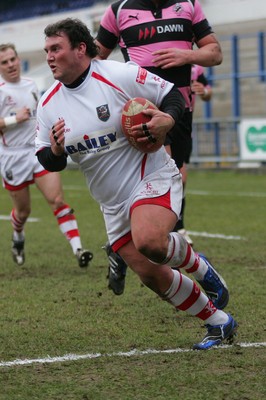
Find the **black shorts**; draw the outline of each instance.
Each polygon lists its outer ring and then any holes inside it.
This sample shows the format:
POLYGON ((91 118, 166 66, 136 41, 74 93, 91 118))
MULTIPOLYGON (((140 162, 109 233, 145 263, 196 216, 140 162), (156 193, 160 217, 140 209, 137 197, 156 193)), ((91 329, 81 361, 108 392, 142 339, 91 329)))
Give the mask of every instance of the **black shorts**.
POLYGON ((190 156, 192 151, 192 112, 186 111, 183 116, 182 119, 177 122, 172 130, 168 133, 166 138, 165 145, 170 145, 171 147, 172 156, 178 168, 181 168, 184 163, 189 163, 190 156))

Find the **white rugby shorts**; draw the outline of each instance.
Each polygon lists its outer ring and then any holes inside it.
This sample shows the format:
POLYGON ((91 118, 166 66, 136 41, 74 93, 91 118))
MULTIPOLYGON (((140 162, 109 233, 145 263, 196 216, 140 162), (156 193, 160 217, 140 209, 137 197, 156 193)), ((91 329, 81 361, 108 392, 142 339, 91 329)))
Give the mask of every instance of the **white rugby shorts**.
POLYGON ((35 178, 44 174, 48 173, 39 162, 35 154, 35 146, 26 146, 22 148, 15 148, 1 147, 0 152, 0 162, 1 174, 3 183, 3 187, 11 191, 15 191, 34 183, 35 178))
POLYGON ((112 246, 113 250, 116 251, 132 239, 130 225, 130 216, 133 209, 137 206, 143 204, 156 204, 171 210, 179 217, 181 208, 183 193, 182 177, 173 160, 171 160, 160 169, 142 179, 135 188, 128 199, 121 204, 119 204, 111 210, 111 211, 101 206, 105 222, 109 242, 112 246))

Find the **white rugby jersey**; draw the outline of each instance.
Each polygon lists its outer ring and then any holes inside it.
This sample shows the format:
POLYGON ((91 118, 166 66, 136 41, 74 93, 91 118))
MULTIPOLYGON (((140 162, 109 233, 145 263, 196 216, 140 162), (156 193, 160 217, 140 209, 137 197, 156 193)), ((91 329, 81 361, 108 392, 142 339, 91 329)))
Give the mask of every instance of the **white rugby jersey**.
POLYGON ((49 131, 59 118, 65 118, 65 152, 69 154, 73 161, 79 164, 86 177, 91 194, 101 205, 107 207, 111 212, 112 206, 121 203, 129 197, 129 193, 143 177, 159 168, 167 162, 168 158, 163 147, 157 152, 146 155, 133 148, 123 134, 121 128, 121 116, 122 108, 128 99, 136 97, 146 97, 159 107, 163 99, 174 85, 161 78, 148 72, 134 63, 122 63, 110 60, 92 60, 88 75, 82 84, 76 88, 68 88, 58 81, 43 95, 39 103, 37 113, 37 127, 36 150, 50 146, 49 131))
POLYGON ((15 83, 6 82, 0 76, 0 116, 3 118, 15 115, 17 111, 25 106, 30 109, 31 116, 29 120, 24 122, 0 131, 0 138, 3 150, 5 146, 9 147, 21 147, 30 145, 34 145, 34 141, 36 133, 36 115, 39 93, 36 85, 32 80, 25 78, 21 78, 19 82, 15 83))

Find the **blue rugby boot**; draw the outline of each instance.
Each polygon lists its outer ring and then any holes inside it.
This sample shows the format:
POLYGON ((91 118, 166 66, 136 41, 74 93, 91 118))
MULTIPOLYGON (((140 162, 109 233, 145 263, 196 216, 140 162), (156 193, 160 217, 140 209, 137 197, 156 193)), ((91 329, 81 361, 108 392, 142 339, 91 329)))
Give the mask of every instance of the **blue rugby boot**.
POLYGON ((229 299, 229 294, 227 286, 224 280, 218 273, 208 260, 203 254, 198 253, 199 257, 207 264, 208 268, 203 280, 196 280, 201 286, 204 290, 209 299, 213 302, 214 306, 219 309, 224 309, 228 303, 229 299))
POLYGON ((206 325, 207 333, 201 342, 194 344, 193 347, 194 350, 207 350, 214 346, 220 345, 224 341, 228 341, 231 345, 233 342, 235 334, 236 336, 237 327, 237 323, 229 313, 228 315, 229 319, 227 323, 220 325, 206 325))

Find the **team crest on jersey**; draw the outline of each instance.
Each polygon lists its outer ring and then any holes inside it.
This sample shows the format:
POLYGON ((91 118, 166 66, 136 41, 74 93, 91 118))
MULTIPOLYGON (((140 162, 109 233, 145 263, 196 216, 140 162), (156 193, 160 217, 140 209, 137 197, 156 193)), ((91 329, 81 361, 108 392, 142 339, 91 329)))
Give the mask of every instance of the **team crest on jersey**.
POLYGON ((109 109, 108 104, 104 104, 106 105, 102 105, 96 108, 98 117, 100 120, 106 122, 110 117, 110 113, 109 109))
POLYGON ((6 99, 6 105, 12 106, 10 105, 16 105, 16 101, 10 96, 7 96, 6 99))
POLYGON ((181 12, 182 11, 183 11, 182 7, 180 3, 176 3, 173 9, 177 14, 181 12))

